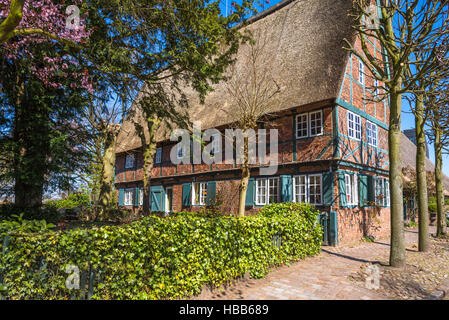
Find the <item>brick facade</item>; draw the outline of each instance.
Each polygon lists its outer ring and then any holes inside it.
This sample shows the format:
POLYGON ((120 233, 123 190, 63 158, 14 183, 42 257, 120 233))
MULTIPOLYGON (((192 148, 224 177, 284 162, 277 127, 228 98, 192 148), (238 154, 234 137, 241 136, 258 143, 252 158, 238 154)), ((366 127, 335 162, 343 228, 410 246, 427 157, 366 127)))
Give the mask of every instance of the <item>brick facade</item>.
MULTIPOLYGON (((269 114, 264 129, 278 129, 278 169, 274 177, 279 177, 279 201, 292 201, 295 191, 293 185, 295 176, 305 176, 309 196, 318 189, 311 190, 311 178, 317 174, 321 175, 321 203, 315 206, 322 212, 326 213, 328 236, 331 244, 346 245, 359 241, 364 237, 371 236, 377 238, 385 236, 390 232, 390 212, 388 200, 388 171, 389 167, 388 146, 388 126, 389 110, 388 99, 374 100, 372 96, 383 97, 382 90, 374 88, 375 81, 367 73, 366 66, 361 74, 359 59, 354 55, 348 55, 346 67, 341 73, 340 93, 332 99, 323 99, 317 98, 315 102, 269 114), (321 112, 322 132, 317 136, 297 137, 297 115, 314 113, 321 112), (349 114, 359 119, 360 133, 359 138, 350 133, 349 114), (374 140, 368 141, 368 129, 376 132, 374 140), (346 178, 350 181, 348 190, 346 178)), ((156 188, 155 195, 164 197, 167 188, 173 188, 172 211, 196 211, 205 206, 192 205, 188 202, 193 182, 207 182, 212 184, 215 197, 220 194, 224 200, 222 209, 227 214, 236 214, 238 206, 240 169, 235 163, 194 164, 184 164, 174 165, 170 160, 170 152, 176 143, 168 141, 157 143, 162 149, 162 161, 153 167, 151 185, 156 188)), ((141 188, 143 179, 142 156, 138 148, 117 154, 116 169, 116 187, 120 203, 123 206, 123 190, 141 188), (125 158, 127 154, 135 154, 135 165, 131 168, 125 170, 125 158)), ((257 204, 256 179, 250 186, 252 199, 247 207, 247 214, 253 214, 262 207, 257 204)), ((382 58, 381 46, 372 39, 367 45, 377 57, 382 58)), ((251 170, 252 179, 260 178, 257 164, 251 170)), ((152 207, 164 210, 164 199, 159 203, 152 207)), ((356 40, 354 45, 356 49, 361 50, 360 40, 356 40)), ((126 209, 139 210, 134 202, 126 209)))

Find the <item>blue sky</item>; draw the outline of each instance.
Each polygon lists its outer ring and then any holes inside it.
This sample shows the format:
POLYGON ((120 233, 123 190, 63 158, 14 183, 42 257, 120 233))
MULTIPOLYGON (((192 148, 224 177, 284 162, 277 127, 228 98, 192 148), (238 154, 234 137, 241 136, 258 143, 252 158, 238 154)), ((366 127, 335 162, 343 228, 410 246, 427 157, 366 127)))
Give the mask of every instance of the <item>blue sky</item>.
MULTIPOLYGON (((415 127, 414 118, 413 114, 411 113, 409 101, 403 98, 402 116, 402 120, 401 127, 402 130, 410 129, 415 127)), ((443 155, 443 172, 449 176, 449 155, 443 155)), ((433 142, 428 140, 428 144, 430 160, 435 164, 434 149, 433 142)), ((266 9, 282 1, 283 0, 270 0, 268 1, 260 0, 260 3, 263 3, 265 9, 266 9)), ((236 2, 240 2, 233 0, 222 0, 222 7, 224 12, 227 3, 228 13, 232 8, 231 3, 235 1, 236 2)))

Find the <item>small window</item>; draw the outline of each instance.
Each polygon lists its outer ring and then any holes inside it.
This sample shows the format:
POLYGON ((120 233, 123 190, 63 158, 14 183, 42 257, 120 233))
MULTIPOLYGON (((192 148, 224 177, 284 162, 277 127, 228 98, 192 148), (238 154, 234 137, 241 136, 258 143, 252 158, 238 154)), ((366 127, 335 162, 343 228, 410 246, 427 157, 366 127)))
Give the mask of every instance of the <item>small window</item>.
POLYGON ((309 136, 308 135, 308 114, 301 114, 297 116, 296 121, 297 138, 301 138, 309 136))
POLYGON ((322 204, 322 176, 321 174, 317 174, 315 175, 309 175, 308 183, 309 203, 311 204, 318 205, 322 204))
POLYGON ((308 202, 307 197, 307 177, 306 175, 302 175, 300 176, 295 176, 293 179, 294 197, 293 201, 298 203, 303 202, 308 202))
POLYGON ((133 189, 125 189, 124 194, 124 205, 127 206, 132 206, 133 204, 133 189))
POLYGON ((140 188, 139 191, 139 206, 143 206, 143 201, 144 195, 143 188, 140 188))
POLYGON ((177 153, 177 159, 182 159, 184 158, 185 148, 184 146, 178 146, 177 153))
POLYGON ((156 164, 160 164, 162 159, 162 148, 157 148, 156 152, 155 161, 156 164))
POLYGON ((390 206, 390 185, 388 180, 385 180, 385 187, 386 201, 385 205, 388 206, 390 206))
POLYGON ((377 147, 378 143, 378 137, 377 139, 378 134, 378 130, 377 125, 374 124, 368 121, 366 121, 366 127, 367 139, 367 143, 372 146, 377 147))
POLYGON ((276 176, 276 178, 272 178, 256 179, 256 205, 265 205, 271 203, 275 203, 279 202, 279 180, 276 176))
POLYGON ((348 136, 355 139, 360 140, 361 138, 361 118, 360 116, 348 111, 348 120, 347 118, 348 126, 348 136))
POLYGON ((125 167, 126 169, 133 168, 134 166, 134 155, 127 155, 125 159, 125 167))
POLYGON ((358 203, 358 182, 357 175, 353 174, 345 174, 346 197, 347 206, 348 205, 357 205, 358 203))
POLYGON ((362 61, 359 61, 359 82, 364 85, 365 83, 365 82, 364 65, 362 61))
POLYGON ((217 135, 213 135, 215 136, 212 136, 212 144, 210 153, 212 157, 213 156, 220 152, 220 139, 221 137, 217 135))
POLYGON ((378 80, 376 79, 374 79, 374 92, 376 99, 377 97, 379 92, 378 87, 378 80))
POLYGON ((197 183, 193 183, 192 202, 193 205, 204 205, 206 204, 207 194, 207 183, 203 182, 195 182, 197 183))
POLYGON ((374 185, 375 193, 375 201, 376 205, 381 206, 383 205, 384 198, 383 189, 383 179, 381 178, 375 178, 374 181, 375 187, 374 185))
POLYGON ((390 182, 385 179, 381 178, 375 178, 374 181, 375 198, 375 202, 377 206, 390 206, 390 192, 389 183, 390 182))
POLYGON ((323 134, 323 127, 322 110, 318 110, 320 111, 316 111, 308 113, 300 114, 296 116, 296 136, 298 139, 301 138, 316 136, 323 134))
POLYGON ((320 135, 323 133, 322 116, 322 111, 320 110, 321 111, 312 112, 309 114, 310 122, 310 136, 315 136, 320 135))

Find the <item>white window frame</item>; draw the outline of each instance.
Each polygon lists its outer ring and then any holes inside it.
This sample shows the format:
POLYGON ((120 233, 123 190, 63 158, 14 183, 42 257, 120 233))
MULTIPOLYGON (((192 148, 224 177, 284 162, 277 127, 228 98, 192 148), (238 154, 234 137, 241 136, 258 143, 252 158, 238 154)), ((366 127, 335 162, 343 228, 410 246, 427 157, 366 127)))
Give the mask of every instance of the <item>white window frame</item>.
POLYGON ((305 138, 309 136, 309 117, 308 113, 303 113, 296 116, 296 137, 297 139, 301 138, 305 138), (305 123, 305 128, 303 127, 301 127, 301 135, 298 135, 299 128, 299 124, 304 125, 305 123), (297 121, 300 119, 298 118, 301 118, 301 122, 297 121), (305 136, 303 133, 304 129, 305 131, 305 136))
POLYGON ((365 80, 364 65, 362 61, 360 59, 359 61, 359 82, 364 85, 365 85, 365 80))
POLYGON ((143 188, 139 188, 139 206, 143 206, 143 201, 144 195, 143 188))
POLYGON ((347 111, 347 124, 348 136, 356 140, 361 140, 362 132, 362 121, 361 116, 349 111, 347 111), (351 117, 352 115, 352 119, 351 121, 351 117), (351 125, 352 123, 352 127, 351 129, 351 125), (357 128, 358 125, 358 130, 357 128))
POLYGON ((206 204, 207 196, 207 182, 193 182, 192 185, 192 205, 201 206, 206 204), (195 195, 197 190, 199 191, 198 203, 196 203, 195 195), (197 189, 198 187, 199 189, 199 190, 197 189), (204 193, 205 190, 205 195, 204 193))
POLYGON ((367 120, 366 123, 366 127, 367 141, 368 145, 370 145, 376 147, 378 146, 378 126, 375 124, 367 120))
MULTIPOLYGON (((322 174, 309 174, 308 177, 307 181, 308 183, 307 191, 308 195, 308 202, 313 205, 322 205, 323 201, 323 183, 322 174), (311 186, 311 182, 310 181, 312 177, 319 177, 319 181, 320 181, 319 185, 320 189, 320 195, 319 193, 320 198, 320 202, 312 202, 311 199, 311 194, 310 190, 311 186)), ((315 183, 314 186, 317 186, 315 183)))
MULTIPOLYGON (((293 202, 303 202, 308 203, 314 205, 323 205, 323 180, 322 175, 320 172, 319 174, 299 175, 293 176, 293 202), (319 182, 320 192, 319 194, 320 198, 320 202, 311 201, 312 195, 310 191, 310 187, 312 186, 311 182, 311 178, 315 177, 319 177, 319 182), (300 187, 305 187, 305 193, 298 192, 300 196, 304 196, 305 201, 301 201, 298 199, 298 195, 296 191, 296 187, 302 188, 300 187), (300 178, 304 178, 304 183, 300 183, 298 186, 298 179, 302 179, 300 178)), ((318 195, 316 192, 314 195, 318 195)), ((317 186, 315 183, 314 186, 317 186)))
POLYGON ((385 179, 384 181, 385 185, 385 193, 386 191, 385 200, 385 206, 390 207, 390 185, 389 180, 385 179))
POLYGON ((277 192, 276 197, 278 203, 280 200, 280 191, 279 178, 277 177, 274 177, 270 178, 262 178, 256 179, 256 202, 255 200, 256 205, 266 205, 271 203, 275 203, 270 201, 270 181, 276 181, 277 183, 277 192), (263 201, 259 201, 260 199, 258 198, 261 198, 259 194, 260 190, 264 190, 264 192, 263 201), (265 182, 263 186, 259 185, 263 182, 265 182))
POLYGON ((162 160, 162 147, 160 147, 156 149, 155 162, 156 164, 160 164, 162 160))
MULTIPOLYGON (((307 113, 303 113, 296 115, 296 125, 295 127, 296 131, 295 136, 296 134, 296 139, 311 137, 313 137, 323 135, 324 131, 324 127, 323 112, 322 110, 315 110, 317 111, 312 111, 307 113), (317 120, 312 120, 312 115, 316 115, 314 114, 319 114, 320 116, 320 123, 319 132, 312 134, 312 126, 312 122, 317 120), (301 123, 301 130, 299 130, 299 126, 301 123), (297 131, 301 131, 300 135, 297 131), (304 135, 304 131, 306 132, 304 135), (301 119, 301 121, 298 120, 301 119), (304 127, 305 124, 305 129, 304 127)), ((317 127, 313 127, 315 129, 317 129, 317 127)))
POLYGON ((134 194, 134 189, 130 188, 124 190, 124 206, 133 206, 134 194))
POLYGON ((355 174, 345 174, 345 180, 346 200, 346 204, 355 206, 358 205, 358 176, 355 174))
POLYGON ((295 175, 297 176, 293 176, 292 181, 293 179, 293 202, 297 202, 298 203, 303 202, 308 203, 309 199, 308 198, 308 179, 307 175, 295 175), (298 199, 298 196, 303 197, 304 201, 301 200, 303 199, 298 199), (304 181, 305 182, 301 183, 300 179, 303 179, 304 181), (296 192, 297 188, 299 188, 299 192, 298 193, 296 192), (301 188, 303 188, 304 192, 301 192, 301 188))
MULTIPOLYGON (((319 136, 323 134, 323 117, 322 110, 317 110, 319 111, 310 112, 308 116, 309 118, 309 135, 310 137, 319 136), (312 134, 312 115, 314 115, 315 114, 319 114, 320 116, 320 132, 315 134, 312 134)), ((315 128, 316 130, 316 127, 315 128)))
POLYGON ((129 169, 134 167, 134 164, 135 158, 134 154, 129 154, 131 155, 126 155, 125 160, 125 169, 129 169))
POLYGON ((384 179, 379 177, 375 177, 373 180, 374 186, 375 204, 378 206, 384 206, 385 198, 385 194, 383 193, 384 187, 384 179), (383 195, 382 199, 379 199, 381 195, 382 197, 383 195))

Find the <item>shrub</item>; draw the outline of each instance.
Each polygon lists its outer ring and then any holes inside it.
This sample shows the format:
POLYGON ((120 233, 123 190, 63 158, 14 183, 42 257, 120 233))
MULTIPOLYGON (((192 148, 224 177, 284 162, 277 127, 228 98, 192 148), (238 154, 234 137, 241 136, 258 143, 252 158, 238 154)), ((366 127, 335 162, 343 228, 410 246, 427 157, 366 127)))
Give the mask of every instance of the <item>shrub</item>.
POLYGON ((44 204, 48 207, 50 207, 58 209, 73 209, 79 207, 89 207, 90 205, 90 200, 89 195, 88 195, 84 193, 73 193, 69 195, 64 199, 58 200, 48 201, 44 204))
POLYGON ((32 207, 28 208, 18 207, 13 204, 2 204, 0 207, 0 219, 8 219, 14 215, 22 215, 23 219, 32 220, 44 220, 49 223, 56 223, 65 219, 65 215, 58 213, 57 209, 52 207, 32 207))
POLYGON ((71 297, 85 297, 86 272, 94 269, 96 277, 93 299, 175 299, 198 294, 205 284, 216 287, 248 274, 255 278, 263 277, 271 267, 288 263, 320 252, 322 231, 320 225, 316 223, 317 211, 308 206, 286 205, 269 205, 260 215, 242 218, 226 216, 206 217, 196 214, 179 214, 172 217, 162 218, 151 216, 126 226, 109 226, 100 228, 36 234, 15 232, 0 262, 3 275, 4 296, 8 299, 67 299, 71 297), (64 287, 68 274, 64 272, 67 265, 75 265, 81 270, 81 290, 74 292, 64 287))

